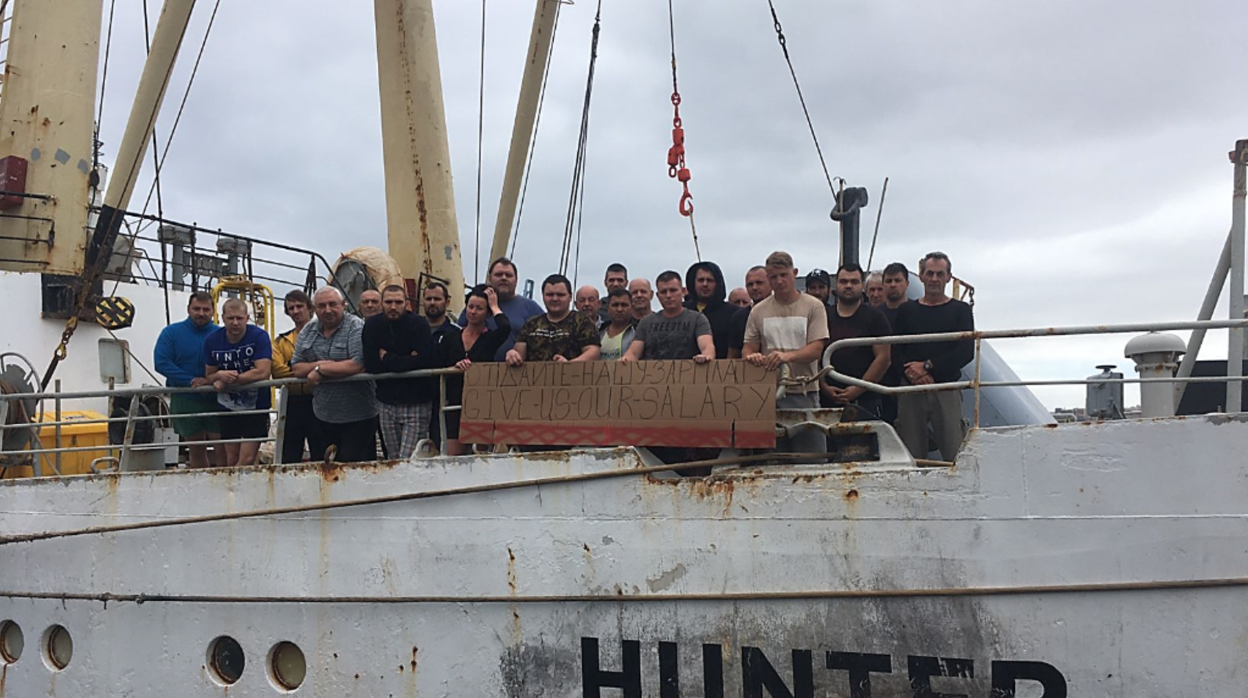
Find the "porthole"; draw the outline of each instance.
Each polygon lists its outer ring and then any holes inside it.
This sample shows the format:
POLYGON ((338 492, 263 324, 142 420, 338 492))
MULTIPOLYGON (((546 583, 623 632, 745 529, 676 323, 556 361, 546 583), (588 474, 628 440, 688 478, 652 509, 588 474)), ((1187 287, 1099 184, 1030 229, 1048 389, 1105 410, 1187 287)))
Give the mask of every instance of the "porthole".
POLYGON ((7 620, 0 624, 0 659, 7 664, 11 664, 20 659, 24 648, 24 635, 19 625, 13 621, 7 620))
POLYGON ((69 631, 61 625, 53 625, 45 632, 42 643, 44 658, 50 667, 55 671, 64 670, 71 661, 73 652, 73 642, 69 631))
POLYGON ((228 636, 220 636, 211 642, 208 651, 207 665, 214 679, 224 685, 231 685, 237 682, 241 677, 245 667, 245 658, 242 648, 236 640, 228 636))
POLYGON ((269 653, 268 663, 271 680, 281 689, 293 691, 301 686, 306 676, 306 663, 304 655, 298 646, 291 642, 284 641, 276 644, 269 653))

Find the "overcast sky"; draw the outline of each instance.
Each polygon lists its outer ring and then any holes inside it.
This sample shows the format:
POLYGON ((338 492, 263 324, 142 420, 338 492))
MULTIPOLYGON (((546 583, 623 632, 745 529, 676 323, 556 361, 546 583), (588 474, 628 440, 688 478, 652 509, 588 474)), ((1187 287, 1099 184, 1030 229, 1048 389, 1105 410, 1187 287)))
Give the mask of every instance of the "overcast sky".
MULTIPOLYGON (((1230 223, 1231 168, 1225 154, 1248 130, 1242 37, 1248 36, 1248 6, 1235 0, 1006 3, 959 0, 944 2, 774 0, 832 175, 870 189, 872 202, 863 224, 865 257, 883 178, 890 178, 873 267, 897 260, 910 264, 934 248, 952 256, 955 273, 977 287, 975 318, 982 329, 1194 319, 1230 223)), ((164 212, 172 218, 316 249, 329 258, 359 244, 387 246, 372 4, 336 3, 311 12, 307 1, 273 0, 263 3, 223 2, 163 175, 164 212)), ((831 200, 764 0, 675 0, 675 27, 688 152, 702 255, 722 265, 732 285, 776 247, 790 251, 801 269, 836 267, 838 232, 827 218, 831 200)), ((622 260, 636 277, 687 267, 694 259, 688 222, 676 212, 680 186, 665 173, 671 121, 667 4, 661 0, 605 0, 589 140, 580 281, 600 284, 605 264, 622 260)), ((580 0, 563 8, 516 257, 522 277, 539 279, 557 268, 584 90, 594 3, 580 0)), ((473 280, 478 63, 481 5, 473 0, 435 0, 465 276, 473 280)), ((533 9, 532 0, 490 0, 487 25, 481 258, 487 257, 533 9)), ((1023 377, 1064 378, 1090 376, 1098 363, 1130 364, 1121 356, 1124 337, 998 342, 997 348, 1023 377)), ((118 3, 102 128, 106 154, 118 143, 144 56, 141 4, 118 3)), ((212 7, 200 1, 159 128, 167 134, 212 7)), ((1083 390, 1076 387, 1036 390, 1048 406, 1083 404, 1083 390)), ((1202 358, 1225 358, 1225 333, 1211 333, 1202 358)), ((148 0, 154 26, 160 2, 148 0)))

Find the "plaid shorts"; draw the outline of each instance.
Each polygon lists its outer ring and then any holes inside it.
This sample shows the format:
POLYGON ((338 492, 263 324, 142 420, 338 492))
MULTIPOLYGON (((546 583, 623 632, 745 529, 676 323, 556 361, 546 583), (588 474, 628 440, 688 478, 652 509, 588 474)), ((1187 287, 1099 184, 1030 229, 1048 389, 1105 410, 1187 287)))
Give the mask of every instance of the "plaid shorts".
POLYGON ((382 435, 389 458, 407 459, 412 455, 419 441, 428 438, 432 406, 431 401, 415 404, 404 404, 394 405, 382 403, 379 417, 382 435))

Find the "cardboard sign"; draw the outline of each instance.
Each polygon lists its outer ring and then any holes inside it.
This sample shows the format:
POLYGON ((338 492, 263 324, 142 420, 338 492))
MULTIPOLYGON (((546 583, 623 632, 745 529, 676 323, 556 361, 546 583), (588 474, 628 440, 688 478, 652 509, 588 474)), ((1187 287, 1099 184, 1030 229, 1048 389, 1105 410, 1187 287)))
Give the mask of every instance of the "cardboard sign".
POLYGON ((775 445, 775 406, 776 374, 739 360, 720 360, 698 365, 691 360, 624 362, 612 361, 572 363, 534 362, 515 368, 502 363, 474 363, 466 373, 460 429, 461 442, 556 445, 614 445, 767 448, 775 445))

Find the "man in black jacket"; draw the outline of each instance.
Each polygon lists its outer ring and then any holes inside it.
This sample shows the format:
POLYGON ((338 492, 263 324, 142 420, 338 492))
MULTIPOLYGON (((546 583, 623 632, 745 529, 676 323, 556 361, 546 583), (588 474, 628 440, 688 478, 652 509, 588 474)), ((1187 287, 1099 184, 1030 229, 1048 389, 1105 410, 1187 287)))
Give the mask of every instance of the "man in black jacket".
POLYGON ((728 358, 733 330, 733 319, 739 309, 726 302, 727 289, 721 269, 714 262, 698 262, 691 266, 686 273, 686 290, 685 307, 703 314, 710 323, 716 352, 714 358, 721 359, 728 358))
MULTIPOLYGON (((903 442, 915 458, 926 458, 928 451, 928 423, 932 424, 937 446, 944 460, 952 462, 966 434, 960 391, 905 393, 899 396, 896 429, 903 442)), ((905 303, 898 309, 894 333, 898 336, 975 330, 970 305, 946 296, 945 289, 951 278, 951 261, 942 252, 931 252, 922 261, 919 269, 925 292, 921 299, 905 303)), ((903 385, 923 385, 959 381, 962 368, 974 358, 974 341, 968 340, 895 344, 893 359, 903 372, 903 385)))
MULTIPOLYGON (((366 371, 372 374, 395 373, 433 367, 434 357, 431 329, 426 319, 407 310, 406 291, 398 285, 390 285, 382 291, 382 312, 368 319, 365 323, 362 336, 366 371)), ((409 459, 421 439, 428 438, 435 384, 431 379, 397 379, 377 381, 376 395, 380 405, 380 425, 387 453, 392 458, 409 459)))

